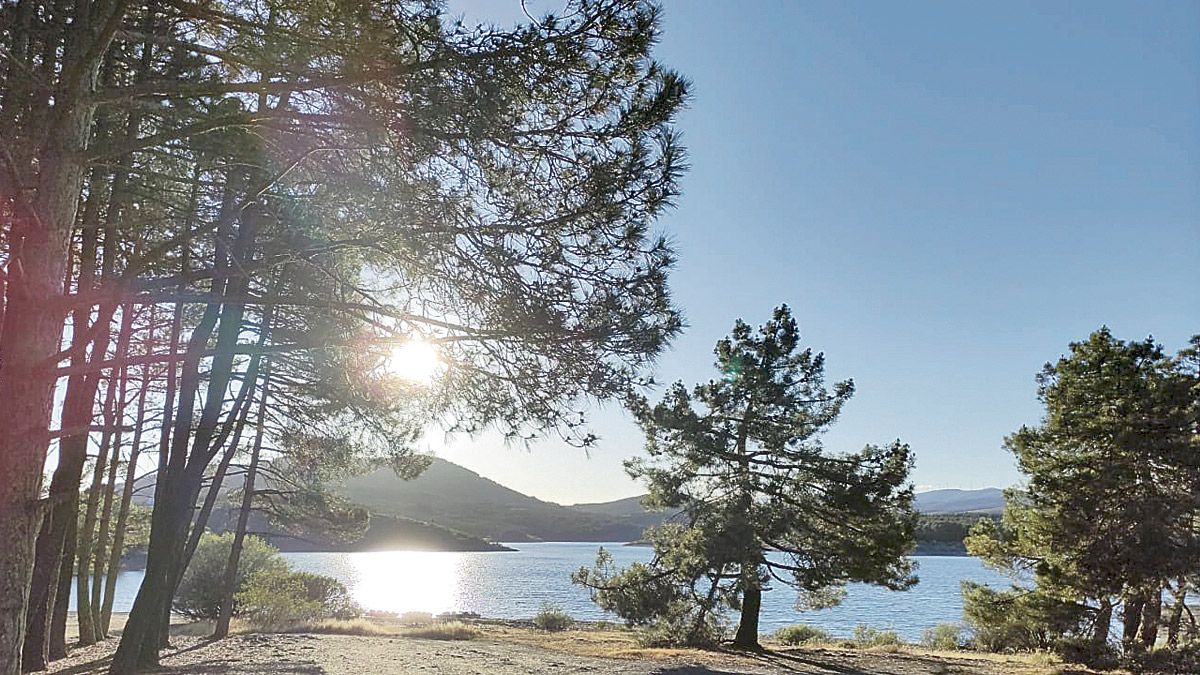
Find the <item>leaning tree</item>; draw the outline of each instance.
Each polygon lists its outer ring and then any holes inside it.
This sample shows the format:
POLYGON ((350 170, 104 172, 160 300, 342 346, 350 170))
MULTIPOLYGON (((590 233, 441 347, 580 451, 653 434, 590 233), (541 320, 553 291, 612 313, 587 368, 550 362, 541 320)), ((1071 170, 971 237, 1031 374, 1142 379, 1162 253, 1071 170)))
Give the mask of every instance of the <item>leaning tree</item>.
POLYGON ((838 454, 825 451, 820 437, 834 422, 854 389, 850 380, 825 386, 823 355, 801 346, 798 328, 788 307, 782 305, 757 332, 739 319, 731 335, 716 344, 718 378, 689 390, 679 382, 655 406, 636 396, 631 406, 646 435, 646 458, 627 462, 628 473, 647 482, 649 506, 682 510, 677 520, 649 533, 655 548, 654 562, 613 573, 603 551, 595 569, 580 569, 574 580, 592 589, 595 600, 635 624, 655 624, 667 640, 702 642, 713 640, 723 606, 741 610, 734 645, 756 649, 761 594, 773 581, 797 588, 805 605, 826 605, 838 601, 842 585, 855 580, 901 590, 915 583, 912 562, 905 557, 912 547, 915 524, 908 476, 912 461, 908 447, 898 441, 884 447, 868 446, 858 453, 838 454))

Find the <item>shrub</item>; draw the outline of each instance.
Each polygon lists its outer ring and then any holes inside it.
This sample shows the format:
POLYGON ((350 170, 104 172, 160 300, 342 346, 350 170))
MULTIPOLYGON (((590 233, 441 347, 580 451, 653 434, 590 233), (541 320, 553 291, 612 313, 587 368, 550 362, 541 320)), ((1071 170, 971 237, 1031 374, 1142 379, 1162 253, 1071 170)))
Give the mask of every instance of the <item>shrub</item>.
MULTIPOLYGON (((1066 662, 1086 665, 1087 667, 1107 670, 1116 667, 1120 661, 1120 655, 1114 646, 1104 643, 1098 643, 1091 639, 1069 637, 1057 640, 1053 646, 1053 650, 1066 662)), ((1134 667, 1135 672, 1147 672, 1159 669, 1144 667, 1134 667)), ((1149 664, 1139 664, 1145 666, 1149 664)))
POLYGON ((815 643, 828 643, 833 641, 832 637, 827 631, 807 625, 801 624, 784 627, 775 632, 775 638, 781 643, 794 646, 815 643))
POLYGON ((715 647, 721 642, 724 631, 718 604, 725 602, 725 598, 714 598, 709 602, 697 603, 688 584, 659 573, 650 565, 635 563, 619 571, 613 571, 611 554, 601 547, 594 568, 582 568, 572 575, 572 581, 588 588, 593 600, 601 609, 612 612, 624 619, 626 626, 637 629, 639 644, 648 647, 715 647))
MULTIPOLYGON (((1192 641, 1170 648, 1161 648, 1132 652, 1126 656, 1124 666, 1137 673, 1147 672, 1164 673, 1200 673, 1200 641, 1192 641)), ((1086 664, 1093 667, 1101 667, 1098 665, 1086 664)))
POLYGON ((362 615, 362 609, 352 598, 344 584, 332 577, 323 575, 304 572, 292 572, 292 575, 298 577, 305 586, 307 599, 319 602, 322 609, 322 616, 335 619, 346 620, 357 618, 362 615))
POLYGON ((565 630, 573 624, 574 620, 557 606, 547 603, 542 608, 534 618, 533 623, 539 629, 547 631, 560 631, 565 630))
POLYGON ((398 616, 398 620, 402 623, 407 624, 425 624, 433 622, 434 618, 432 613, 424 611, 406 611, 398 616))
POLYGON ((638 629, 637 638, 639 644, 644 647, 686 647, 713 648, 718 646, 724 636, 724 631, 719 619, 710 613, 699 618, 693 608, 680 606, 677 610, 664 612, 651 623, 642 626, 638 629))
MULTIPOLYGON (((233 541, 233 533, 220 534, 204 533, 192 558, 182 577, 172 604, 174 611, 195 620, 207 619, 214 620, 219 616, 224 575, 233 541)), ((248 535, 244 540, 239 567, 235 579, 235 593, 243 591, 251 578, 261 573, 286 573, 287 564, 276 549, 257 537, 248 535)), ((235 603, 235 615, 239 609, 235 603)))
POLYGON ((355 618, 361 614, 361 610, 350 598, 345 586, 331 577, 304 572, 280 571, 262 571, 251 578, 245 589, 235 596, 240 612, 249 616, 258 625, 271 626, 329 618, 345 620, 355 618))
POLYGON ((963 645, 962 635, 963 631, 961 625, 950 623, 943 623, 924 630, 921 640, 921 645, 926 648, 934 650, 951 651, 960 649, 963 645))
POLYGON ((408 637, 441 640, 470 640, 478 637, 479 633, 476 629, 467 624, 458 621, 442 622, 405 630, 402 634, 408 637))
POLYGON ((980 584, 963 582, 964 617, 973 634, 972 643, 977 650, 997 652, 1047 650, 1063 640, 1077 635, 1084 612, 1079 606, 1059 600, 1039 591, 1016 588, 1009 590, 996 590, 980 584))
POLYGON ((861 624, 855 627, 851 641, 860 648, 885 648, 902 646, 904 642, 894 630, 880 630, 861 624))

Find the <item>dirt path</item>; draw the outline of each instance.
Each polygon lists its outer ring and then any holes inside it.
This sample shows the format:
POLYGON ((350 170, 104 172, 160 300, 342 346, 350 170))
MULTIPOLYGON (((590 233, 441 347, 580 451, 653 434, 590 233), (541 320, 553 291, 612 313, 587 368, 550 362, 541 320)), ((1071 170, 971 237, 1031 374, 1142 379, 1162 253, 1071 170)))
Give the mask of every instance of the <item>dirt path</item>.
MULTIPOLYGON (((567 674, 618 675, 744 675, 790 674, 819 675, 1003 675, 1049 671, 1010 662, 992 662, 952 657, 831 650, 797 650, 757 656, 691 653, 650 658, 609 658, 579 655, 527 644, 483 638, 462 643, 401 637, 292 634, 241 634, 217 643, 190 637, 175 637, 175 647, 162 655, 163 672, 186 674, 265 674, 394 675, 407 673, 449 675, 532 675, 567 674)), ((68 659, 55 663, 50 672, 62 675, 91 675, 105 672, 116 640, 75 651, 68 659)))

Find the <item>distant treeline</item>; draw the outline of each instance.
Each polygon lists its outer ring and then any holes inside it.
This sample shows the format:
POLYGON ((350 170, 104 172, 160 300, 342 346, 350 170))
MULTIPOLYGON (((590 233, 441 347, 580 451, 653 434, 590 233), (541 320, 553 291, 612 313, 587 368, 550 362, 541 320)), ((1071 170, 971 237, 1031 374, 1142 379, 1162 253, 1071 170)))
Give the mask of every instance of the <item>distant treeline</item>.
POLYGON ((999 516, 995 514, 971 513, 952 513, 948 514, 919 514, 916 532, 916 538, 918 545, 934 544, 940 546, 954 546, 965 550, 964 541, 972 526, 981 519, 999 520, 999 516))

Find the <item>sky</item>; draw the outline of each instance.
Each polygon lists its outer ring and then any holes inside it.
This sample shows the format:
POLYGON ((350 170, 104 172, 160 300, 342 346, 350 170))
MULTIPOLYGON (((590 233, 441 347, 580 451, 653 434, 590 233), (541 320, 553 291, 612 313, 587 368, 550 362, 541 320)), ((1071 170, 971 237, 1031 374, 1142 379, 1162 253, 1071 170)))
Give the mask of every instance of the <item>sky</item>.
MULTIPOLYGON (((677 207, 659 222, 675 242, 681 260, 670 282, 690 326, 658 363, 659 381, 701 382, 713 377, 712 348, 738 318, 761 324, 778 303, 792 305, 807 345, 826 353, 829 378, 853 378, 858 391, 824 442, 834 452, 902 438, 917 455, 912 479, 918 489, 1012 486, 1021 478, 1003 444, 1004 436, 1039 419, 1035 372, 1103 324, 1125 339, 1156 338, 1173 352, 1200 330, 1200 2, 710 2, 667 0, 658 59, 694 81, 694 100, 678 122, 691 163, 677 207)), ((621 410, 609 406, 592 415, 601 442, 588 453, 553 441, 508 448, 496 437, 430 437, 426 449, 527 494, 562 503, 605 501, 643 492, 621 469, 622 460, 641 451, 641 435, 621 410)), ((468 19, 509 23, 523 16, 516 0, 461 0, 450 5, 468 19)), ((534 15, 563 6, 544 0, 527 2, 534 15)))

